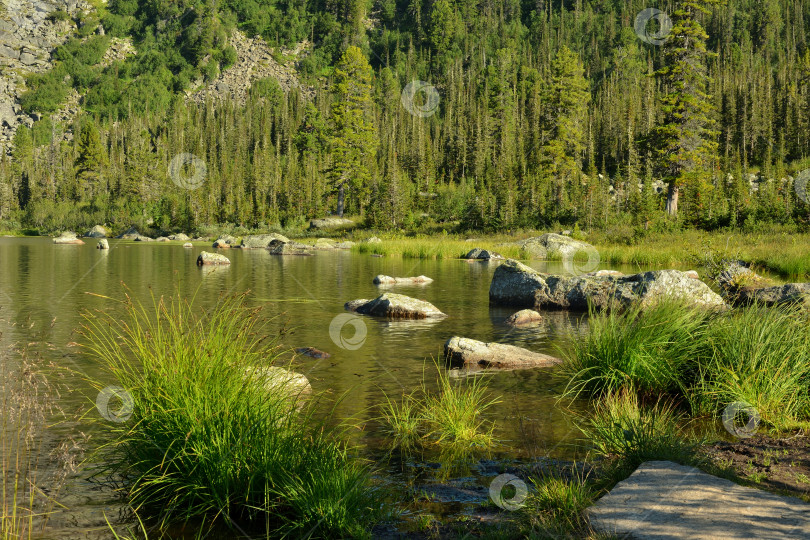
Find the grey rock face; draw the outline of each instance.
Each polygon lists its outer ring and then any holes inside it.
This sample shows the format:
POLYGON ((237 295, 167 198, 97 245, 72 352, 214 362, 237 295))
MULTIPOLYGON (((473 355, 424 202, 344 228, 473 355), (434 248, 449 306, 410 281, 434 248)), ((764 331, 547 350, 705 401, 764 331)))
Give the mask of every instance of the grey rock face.
POLYGON ((362 314, 397 319, 411 319, 442 318, 447 316, 432 304, 426 301, 409 297, 402 294, 386 293, 370 301, 354 301, 345 303, 346 309, 362 314))
POLYGON ((222 235, 213 242, 212 247, 218 249, 226 249, 236 245, 237 239, 232 236, 228 235, 222 235))
POLYGON ((462 337, 454 336, 445 343, 444 350, 445 357, 452 367, 495 368, 506 369, 544 367, 551 367, 561 363, 560 359, 545 354, 537 353, 515 346, 499 343, 487 343, 462 337))
POLYGON ((527 239, 513 243, 522 248, 533 258, 540 259, 572 257, 577 251, 594 250, 595 248, 590 244, 563 235, 551 233, 547 233, 540 236, 527 239))
POLYGON ((679 299, 702 307, 715 308, 726 308, 724 300, 704 283, 676 270, 660 270, 624 276, 563 276, 544 274, 513 260, 508 260, 496 269, 490 287, 490 302, 494 304, 545 309, 587 310, 589 301, 598 309, 624 308, 640 302, 642 307, 647 307, 664 298, 679 299))
POLYGON ((796 303, 810 304, 810 283, 790 283, 785 285, 757 288, 744 288, 738 291, 733 300, 734 304, 739 305, 748 305, 756 303, 768 306, 796 303))

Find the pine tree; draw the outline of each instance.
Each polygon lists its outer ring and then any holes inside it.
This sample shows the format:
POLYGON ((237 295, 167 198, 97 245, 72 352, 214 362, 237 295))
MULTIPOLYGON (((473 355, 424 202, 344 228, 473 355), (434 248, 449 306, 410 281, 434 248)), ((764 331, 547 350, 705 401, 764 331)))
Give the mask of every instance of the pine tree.
POLYGON ((664 180, 669 182, 666 208, 668 215, 677 216, 680 189, 687 183, 697 184, 708 177, 716 162, 717 144, 714 140, 716 133, 711 130, 712 122, 711 116, 714 106, 707 92, 710 79, 707 74, 707 59, 710 54, 705 46, 708 36, 696 17, 698 13, 709 13, 708 6, 717 5, 720 0, 680 0, 674 15, 674 25, 664 47, 665 66, 655 73, 667 90, 660 99, 663 115, 662 123, 653 130, 657 152, 657 163, 664 180))
POLYGON ((329 171, 329 178, 338 194, 337 215, 342 216, 344 211, 345 191, 348 185, 351 190, 361 210, 364 199, 367 194, 371 171, 369 161, 375 158, 378 142, 371 109, 372 102, 371 94, 372 71, 367 59, 359 47, 349 46, 345 52, 336 68, 333 89, 335 101, 332 107, 332 167, 329 171))

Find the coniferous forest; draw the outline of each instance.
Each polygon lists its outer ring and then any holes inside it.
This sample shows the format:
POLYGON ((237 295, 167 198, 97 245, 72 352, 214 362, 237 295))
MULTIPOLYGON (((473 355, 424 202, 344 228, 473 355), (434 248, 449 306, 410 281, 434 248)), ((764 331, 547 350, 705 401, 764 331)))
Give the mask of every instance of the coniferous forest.
POLYGON ((579 224, 581 228, 605 228, 618 223, 639 227, 715 229, 780 224, 802 229, 809 224, 801 171, 810 166, 810 7, 801 0, 679 0, 671 2, 464 0, 111 0, 77 22, 75 35, 54 52, 52 71, 29 78, 21 106, 40 120, 17 130, 13 146, 0 163, 0 226, 10 229, 79 229, 101 223, 117 227, 152 225, 166 230, 230 224, 250 228, 291 227, 313 218, 343 210, 377 229, 415 230, 427 223, 453 228, 491 231, 579 224), (284 90, 272 77, 255 81, 245 102, 227 99, 196 103, 185 97, 238 60, 230 38, 235 30, 263 37, 282 61, 294 66, 303 89, 284 90), (169 163, 183 152, 200 157, 208 170, 198 189, 185 189, 170 180, 169 163), (101 60, 112 38, 131 38, 138 54, 104 65, 101 60), (64 123, 52 118, 74 89, 81 97, 81 114, 64 123), (666 13, 637 30, 637 15, 652 6, 666 13), (311 45, 304 54, 287 59, 278 51, 306 40, 311 45))

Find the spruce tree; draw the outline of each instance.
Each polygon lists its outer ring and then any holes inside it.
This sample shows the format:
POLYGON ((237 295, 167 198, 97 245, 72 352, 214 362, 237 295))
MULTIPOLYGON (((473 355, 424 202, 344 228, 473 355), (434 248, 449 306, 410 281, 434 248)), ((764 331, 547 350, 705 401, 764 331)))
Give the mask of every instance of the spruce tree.
POLYGON ((375 158, 378 143, 371 110, 371 94, 372 70, 366 57, 358 47, 350 46, 345 52, 336 68, 333 86, 335 101, 332 107, 332 136, 331 140, 333 162, 329 173, 329 177, 338 195, 337 214, 342 217, 344 211, 345 191, 349 186, 360 207, 367 193, 371 170, 369 162, 375 158))
POLYGON ((664 180, 669 183, 666 210, 670 216, 677 216, 680 189, 689 182, 696 186, 709 176, 716 162, 717 144, 714 140, 716 134, 711 128, 713 122, 711 117, 714 107, 708 92, 707 58, 710 54, 706 48, 707 34, 697 19, 698 13, 709 13, 708 7, 719 4, 719 0, 680 0, 674 15, 674 25, 664 45, 664 67, 655 73, 666 90, 660 99, 663 116, 662 122, 654 129, 654 136, 659 170, 664 180))

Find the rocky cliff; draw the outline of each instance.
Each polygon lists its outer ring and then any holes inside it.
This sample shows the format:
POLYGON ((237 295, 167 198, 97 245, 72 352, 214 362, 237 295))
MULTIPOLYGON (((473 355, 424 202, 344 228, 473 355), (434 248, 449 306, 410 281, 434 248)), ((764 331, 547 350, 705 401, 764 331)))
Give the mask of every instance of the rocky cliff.
POLYGON ((94 8, 83 0, 2 0, 0 7, 0 147, 4 147, 12 139, 16 127, 21 124, 31 125, 34 119, 24 113, 20 108, 18 102, 19 97, 25 90, 25 75, 44 72, 51 67, 51 54, 55 47, 63 43, 75 27, 72 18, 83 12, 87 13, 94 8), (55 12, 65 12, 69 18, 52 17, 55 12))

